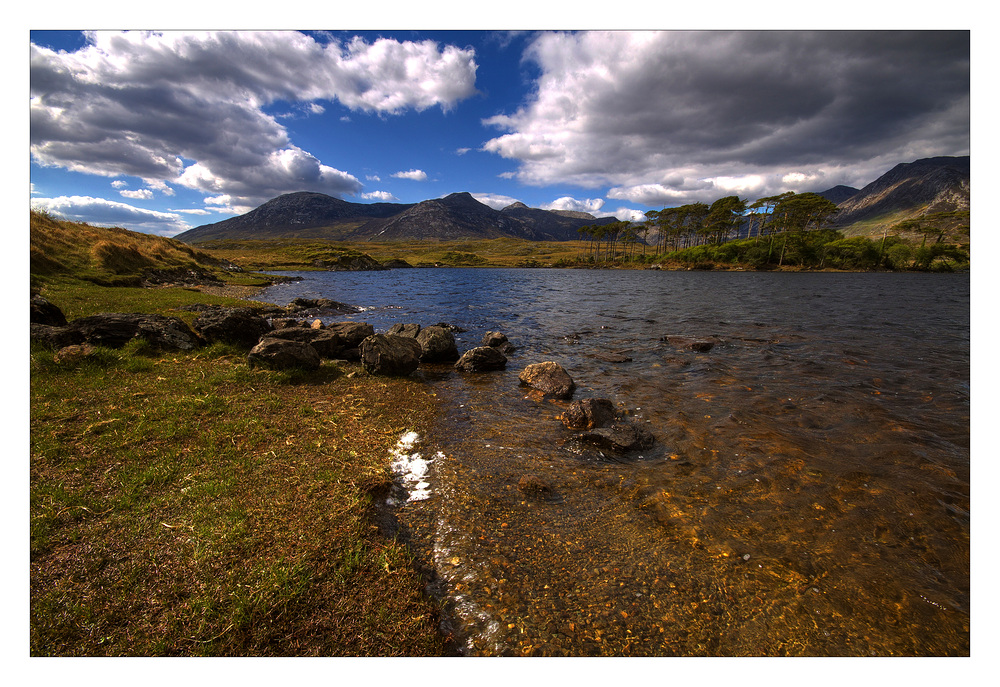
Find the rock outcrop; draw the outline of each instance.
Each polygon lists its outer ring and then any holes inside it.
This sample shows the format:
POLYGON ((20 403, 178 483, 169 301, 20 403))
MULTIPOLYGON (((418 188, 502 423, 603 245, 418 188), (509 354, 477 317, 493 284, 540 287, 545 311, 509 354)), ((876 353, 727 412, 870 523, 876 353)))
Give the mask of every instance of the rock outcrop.
POLYGON ((504 369, 508 361, 505 355, 496 348, 485 346, 481 346, 466 351, 455 364, 455 368, 464 372, 484 372, 504 369))
POLYGON ((299 369, 314 370, 320 368, 321 358, 316 349, 309 343, 287 339, 265 337, 249 351, 247 358, 248 364, 252 367, 265 367, 277 370, 299 369))

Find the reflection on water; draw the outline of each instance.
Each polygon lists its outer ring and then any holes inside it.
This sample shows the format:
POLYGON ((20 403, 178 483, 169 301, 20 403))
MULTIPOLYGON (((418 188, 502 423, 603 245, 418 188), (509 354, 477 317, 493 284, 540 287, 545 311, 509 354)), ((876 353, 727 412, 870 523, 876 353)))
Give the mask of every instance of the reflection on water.
POLYGON ((400 505, 397 515, 412 544, 434 568, 433 587, 445 606, 449 630, 468 655, 967 655, 969 651, 969 275, 698 273, 622 271, 440 269, 363 273, 304 273, 305 281, 270 288, 266 299, 283 305, 296 296, 324 296, 367 308, 356 317, 384 330, 395 322, 453 323, 469 330, 458 337, 460 351, 476 345, 487 330, 502 330, 518 348, 504 372, 468 376, 445 366, 426 366, 421 373, 447 403, 447 414, 432 436, 420 437, 422 455, 437 455, 424 475, 430 497, 400 505), (518 386, 517 373, 527 364, 545 360, 562 363, 578 383, 574 398, 606 397, 657 437, 655 449, 627 457, 613 457, 579 446, 558 419, 567 403, 535 398, 518 386), (691 350, 680 336, 714 341, 707 353, 691 350), (524 479, 547 485, 548 491, 524 489, 524 479))

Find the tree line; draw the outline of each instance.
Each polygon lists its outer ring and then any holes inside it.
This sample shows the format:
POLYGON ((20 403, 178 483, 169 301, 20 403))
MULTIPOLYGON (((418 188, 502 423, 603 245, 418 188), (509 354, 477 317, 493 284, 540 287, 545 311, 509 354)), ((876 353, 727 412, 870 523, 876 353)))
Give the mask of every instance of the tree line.
POLYGON ((881 240, 858 237, 847 239, 841 234, 828 228, 838 210, 836 204, 818 194, 786 192, 749 202, 734 195, 721 198, 711 204, 695 203, 645 212, 646 220, 640 223, 624 221, 580 227, 578 231, 587 244, 582 256, 585 262, 649 261, 655 257, 707 266, 712 262, 738 263, 757 268, 791 265, 851 269, 925 269, 945 263, 960 266, 968 263, 968 250, 941 243, 944 235, 940 218, 968 220, 968 212, 941 213, 903 222, 893 227, 893 231, 917 231, 924 234, 924 242, 918 249, 910 246, 897 236, 883 236, 881 240), (936 235, 936 242, 928 247, 927 238, 936 235))

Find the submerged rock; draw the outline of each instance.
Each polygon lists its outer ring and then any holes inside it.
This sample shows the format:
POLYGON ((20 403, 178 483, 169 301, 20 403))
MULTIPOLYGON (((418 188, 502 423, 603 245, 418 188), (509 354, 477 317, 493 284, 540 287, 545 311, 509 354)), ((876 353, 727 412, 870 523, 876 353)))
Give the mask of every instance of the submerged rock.
POLYGON ((626 422, 616 422, 611 427, 601 428, 596 428, 578 435, 577 439, 601 449, 607 450, 617 453, 623 453, 651 448, 655 442, 653 435, 645 428, 626 422))
POLYGON ((570 397, 575 389, 575 383, 563 367, 551 361, 528 365, 522 370, 519 376, 520 383, 556 398, 565 399, 570 397))
POLYGON ((685 336, 667 336, 660 339, 676 347, 683 348, 698 352, 708 352, 713 348, 716 342, 711 339, 687 337, 685 336))
POLYGON ((562 416, 563 423, 568 429, 581 430, 587 430, 597 427, 602 427, 614 421, 616 417, 615 405, 608 399, 596 398, 598 399, 585 399, 572 402, 562 416))
POLYGON ((547 481, 535 474, 526 474, 519 479, 517 486, 518 490, 530 496, 539 496, 546 497, 551 495, 553 490, 551 485, 547 481))

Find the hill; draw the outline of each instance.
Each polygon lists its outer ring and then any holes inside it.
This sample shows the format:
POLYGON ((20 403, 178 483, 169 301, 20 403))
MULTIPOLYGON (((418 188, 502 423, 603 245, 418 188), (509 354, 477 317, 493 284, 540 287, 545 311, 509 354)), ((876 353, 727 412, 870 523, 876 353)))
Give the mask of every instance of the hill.
POLYGON ((897 165, 877 179, 838 204, 839 211, 835 219, 835 228, 846 228, 860 225, 879 230, 905 220, 935 214, 970 210, 970 156, 927 158, 897 165))
POLYGON ((338 239, 371 221, 396 216, 411 208, 413 204, 378 203, 366 204, 349 202, 320 193, 308 192, 297 192, 278 196, 248 213, 215 223, 198 226, 175 237, 187 243, 193 243, 212 240, 293 238, 338 239))
POLYGON ((463 239, 514 238, 533 240, 577 240, 579 226, 617 221, 613 217, 598 219, 587 213, 540 210, 517 203, 498 211, 478 201, 470 193, 464 192, 413 204, 377 203, 369 204, 353 203, 319 193, 299 192, 280 196, 245 214, 215 223, 198 226, 177 236, 178 240, 188 243, 215 241, 259 239, 308 239, 354 241, 459 240, 463 239))
POLYGON ((59 220, 45 213, 32 211, 30 215, 30 272, 33 282, 69 277, 107 286, 138 286, 143 284, 220 282, 221 277, 242 270, 231 263, 174 239, 117 228, 110 228, 59 220))

